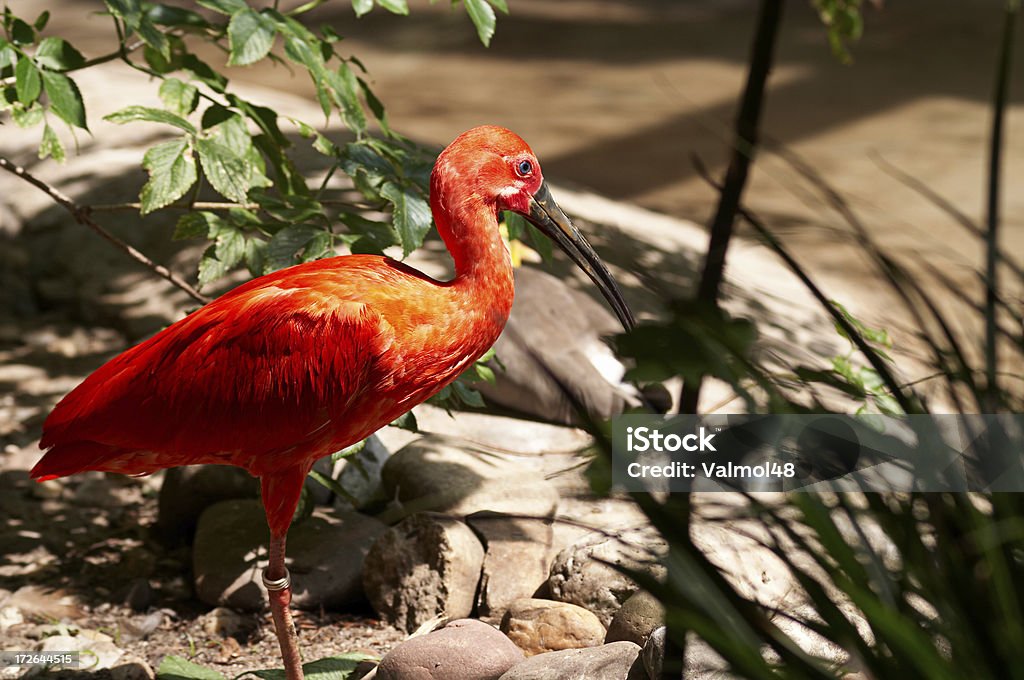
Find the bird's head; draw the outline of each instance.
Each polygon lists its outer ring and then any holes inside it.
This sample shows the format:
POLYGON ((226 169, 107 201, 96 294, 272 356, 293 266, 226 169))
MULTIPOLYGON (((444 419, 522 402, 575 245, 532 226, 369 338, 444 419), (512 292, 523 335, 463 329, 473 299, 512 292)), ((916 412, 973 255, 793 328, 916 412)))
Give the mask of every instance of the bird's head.
POLYGON ((507 210, 520 214, 551 239, 594 281, 627 331, 635 325, 635 320, 611 274, 590 245, 554 200, 544 179, 538 159, 524 140, 509 130, 495 126, 480 126, 467 131, 454 140, 438 157, 431 179, 431 198, 435 215, 456 215, 482 202, 485 209, 494 213, 507 210), (448 205, 450 200, 461 204, 448 205))

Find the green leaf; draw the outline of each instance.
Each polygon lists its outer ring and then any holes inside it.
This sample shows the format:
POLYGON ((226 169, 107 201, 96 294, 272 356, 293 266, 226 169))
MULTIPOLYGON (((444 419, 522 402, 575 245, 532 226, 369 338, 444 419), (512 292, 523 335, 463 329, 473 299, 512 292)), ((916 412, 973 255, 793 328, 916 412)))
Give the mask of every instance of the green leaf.
POLYGON ((17 45, 21 46, 33 44, 35 42, 36 34, 34 29, 26 22, 19 18, 15 18, 10 28, 12 42, 17 45))
POLYGON ((275 22, 264 15, 248 8, 239 11, 233 15, 228 27, 228 34, 230 45, 229 65, 248 65, 263 59, 269 52, 273 45, 277 30, 275 22))
POLYGON ((395 14, 404 15, 409 15, 409 10, 407 0, 377 0, 377 4, 387 10, 395 14))
POLYGON ((478 37, 485 46, 489 46, 490 41, 495 32, 496 18, 493 8, 484 0, 463 0, 465 6, 470 18, 477 29, 478 37))
POLYGON ((112 14, 122 19, 129 30, 137 33, 143 42, 161 54, 164 58, 169 60, 171 56, 169 40, 152 22, 144 10, 141 0, 105 0, 105 3, 112 14))
POLYGON ((242 261, 245 254, 245 238, 241 231, 233 227, 221 228, 215 240, 214 253, 218 260, 228 269, 233 268, 242 261))
POLYGON ((404 256, 407 256, 422 245, 424 237, 429 230, 432 222, 432 217, 429 205, 422 197, 410 190, 403 188, 392 182, 386 182, 381 189, 381 196, 393 206, 393 224, 400 237, 404 256))
POLYGON ((42 31, 47 24, 51 16, 49 10, 44 10, 37 18, 33 24, 34 28, 38 31, 42 31))
POLYGON ((38 154, 40 159, 44 159, 51 156, 56 162, 63 162, 65 159, 65 150, 61 142, 49 124, 45 125, 43 135, 38 154))
POLYGON ((221 93, 225 91, 228 81, 228 79, 216 71, 203 61, 197 58, 194 54, 189 53, 182 56, 182 67, 190 73, 196 79, 204 83, 216 92, 221 93))
POLYGON ((418 423, 412 411, 408 411, 408 412, 400 416, 390 423, 388 424, 391 426, 407 430, 414 433, 418 433, 418 423))
POLYGON ((194 111, 198 103, 198 88, 175 78, 166 78, 159 88, 159 95, 165 106, 171 112, 183 117, 194 111))
POLYGON ((272 272, 298 263, 300 254, 321 234, 325 234, 324 230, 307 224, 300 224, 287 226, 276 233, 268 243, 266 255, 266 265, 272 272))
POLYGON ((357 78, 358 82, 363 92, 366 101, 371 111, 379 123, 381 128, 385 134, 391 134, 386 115, 386 111, 382 102, 378 99, 369 86, 362 78, 357 78))
POLYGON ((370 12, 373 7, 373 0, 352 0, 352 5, 357 17, 360 17, 370 12))
POLYGON ((210 24, 199 14, 187 9, 160 4, 150 7, 146 15, 150 21, 156 24, 175 27, 181 27, 185 26, 189 27, 204 28, 210 27, 210 24))
POLYGON ((156 673, 158 680, 225 680, 224 676, 215 670, 206 668, 179 656, 167 655, 161 662, 156 673))
POLYGON ((331 98, 338 107, 343 121, 347 127, 358 135, 365 131, 367 122, 365 114, 358 98, 359 85, 355 75, 346 63, 339 64, 338 71, 328 71, 324 72, 324 78, 330 88, 331 98))
POLYGON ((197 0, 198 4, 209 9, 225 14, 232 15, 247 8, 247 3, 243 0, 197 0))
POLYGON ((155 108, 133 105, 105 116, 104 120, 117 124, 123 124, 135 121, 142 121, 169 124, 191 134, 196 134, 197 130, 194 126, 182 117, 170 112, 155 108))
POLYGON ((50 104, 50 109, 58 116, 69 125, 88 130, 84 103, 80 92, 75 82, 67 76, 61 73, 43 71, 42 76, 44 85, 50 104))
POLYGON ((197 180, 196 164, 186 139, 176 139, 156 145, 148 150, 143 159, 143 167, 149 172, 150 178, 140 193, 141 214, 146 214, 165 206, 182 197, 197 180))
MULTIPOLYGON (((302 669, 306 680, 349 680, 360 664, 365 661, 376 661, 376 657, 358 653, 349 653, 333 657, 329 657, 303 664, 302 669)), ((264 680, 284 680, 285 676, 284 671, 280 669, 266 669, 249 672, 264 680)))
POLYGON ((509 9, 506 0, 489 0, 490 4, 505 14, 509 14, 509 9))
POLYGON ((198 272, 198 285, 202 287, 219 279, 226 275, 229 271, 229 267, 216 257, 216 245, 209 247, 204 253, 199 263, 198 272))
POLYGON ((43 108, 38 105, 38 102, 26 109, 19 104, 12 110, 12 117, 17 126, 24 128, 31 127, 43 121, 45 116, 43 108))
POLYGON ((15 71, 15 76, 16 80, 15 84, 18 100, 23 104, 27 106, 36 100, 41 92, 42 88, 42 83, 39 70, 30 58, 22 56, 18 61, 15 71))
POLYGON ((41 41, 35 55, 36 62, 42 67, 53 70, 68 70, 82 67, 86 61, 83 55, 67 41, 56 37, 47 37, 41 41))
POLYGON ((214 239, 221 230, 229 228, 225 220, 215 213, 208 211, 195 211, 186 213, 179 218, 172 239, 179 240, 198 238, 214 239))
POLYGON ((208 180, 216 191, 231 200, 238 202, 244 202, 247 196, 251 171, 246 162, 240 158, 230 149, 221 144, 210 139, 201 138, 196 140, 196 146, 202 166, 208 180))
POLYGON ((18 54, 10 45, 7 41, 0 37, 0 69, 5 69, 14 66, 18 58, 18 54))

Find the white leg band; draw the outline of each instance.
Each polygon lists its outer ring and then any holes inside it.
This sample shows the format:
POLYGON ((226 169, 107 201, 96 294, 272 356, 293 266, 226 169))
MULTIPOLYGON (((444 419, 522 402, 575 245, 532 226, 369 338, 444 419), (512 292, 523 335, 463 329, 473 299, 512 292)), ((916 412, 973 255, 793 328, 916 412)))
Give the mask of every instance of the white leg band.
POLYGON ((262 581, 268 591, 280 591, 290 587, 290 574, 286 569, 283 578, 271 580, 267 578, 266 570, 264 570, 261 575, 262 581))

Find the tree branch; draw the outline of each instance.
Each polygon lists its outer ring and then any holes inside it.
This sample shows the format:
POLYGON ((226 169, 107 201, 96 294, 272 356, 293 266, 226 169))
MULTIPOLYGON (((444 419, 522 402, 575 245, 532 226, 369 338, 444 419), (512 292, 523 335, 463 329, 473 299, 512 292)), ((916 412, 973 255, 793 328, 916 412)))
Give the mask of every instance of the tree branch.
POLYGON ((203 304, 208 303, 210 299, 200 293, 185 281, 165 267, 156 263, 134 247, 118 238, 91 219, 89 207, 77 205, 72 199, 6 158, 0 156, 0 168, 17 176, 39 189, 68 211, 77 222, 88 227, 133 259, 184 291, 195 300, 203 304))

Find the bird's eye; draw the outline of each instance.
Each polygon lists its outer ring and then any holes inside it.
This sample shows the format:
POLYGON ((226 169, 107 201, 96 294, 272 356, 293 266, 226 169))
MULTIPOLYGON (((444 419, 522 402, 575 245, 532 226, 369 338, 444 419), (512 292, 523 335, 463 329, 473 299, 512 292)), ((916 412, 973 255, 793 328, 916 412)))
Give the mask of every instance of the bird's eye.
POLYGON ((532 163, 528 160, 521 160, 518 164, 516 169, 519 175, 524 177, 528 176, 532 173, 533 169, 532 163))

